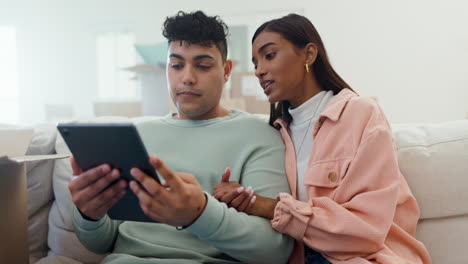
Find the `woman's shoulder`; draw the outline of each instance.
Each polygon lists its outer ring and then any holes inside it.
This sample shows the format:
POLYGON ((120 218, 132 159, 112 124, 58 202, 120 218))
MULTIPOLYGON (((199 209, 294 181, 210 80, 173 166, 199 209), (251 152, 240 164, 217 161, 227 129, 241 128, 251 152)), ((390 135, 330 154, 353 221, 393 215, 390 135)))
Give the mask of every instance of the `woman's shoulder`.
MULTIPOLYGON (((370 116, 377 115, 384 115, 382 110, 376 99, 371 97, 365 96, 361 96, 354 93, 353 94, 349 99, 343 111, 352 112, 353 112, 353 115, 362 115, 370 117, 370 116)), ((340 96, 341 93, 340 93, 336 96, 340 96)))
POLYGON ((354 95, 349 100, 346 105, 343 109, 342 116, 345 120, 351 121, 354 126, 360 126, 369 128, 374 127, 384 128, 386 131, 389 127, 389 123, 386 116, 381 107, 378 103, 374 98, 364 96, 354 95))
POLYGON ((348 103, 348 106, 356 110, 357 110, 380 111, 380 107, 378 104, 376 99, 371 97, 366 96, 362 96, 355 94, 355 95, 351 97, 348 103))

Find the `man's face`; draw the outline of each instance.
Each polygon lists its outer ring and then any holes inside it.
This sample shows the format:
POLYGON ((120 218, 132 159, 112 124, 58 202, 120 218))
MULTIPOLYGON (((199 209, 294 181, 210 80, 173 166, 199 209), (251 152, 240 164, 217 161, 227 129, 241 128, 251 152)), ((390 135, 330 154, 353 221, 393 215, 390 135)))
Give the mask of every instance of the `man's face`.
POLYGON ((215 118, 219 110, 219 103, 224 84, 228 79, 232 65, 230 61, 223 63, 220 51, 214 44, 209 47, 193 44, 183 41, 172 41, 168 50, 167 76, 171 97, 178 111, 178 118, 197 120, 215 118))

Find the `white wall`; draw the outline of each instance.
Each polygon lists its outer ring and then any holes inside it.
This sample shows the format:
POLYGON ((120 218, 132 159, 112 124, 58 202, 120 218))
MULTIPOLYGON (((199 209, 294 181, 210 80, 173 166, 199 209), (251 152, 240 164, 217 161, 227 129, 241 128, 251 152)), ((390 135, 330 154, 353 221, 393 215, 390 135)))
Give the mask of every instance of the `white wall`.
POLYGON ((171 1, 171 6, 167 6, 167 1, 143 0, 86 0, 12 1, 0 0, 0 24, 17 26, 18 47, 19 83, 21 100, 20 117, 22 122, 35 123, 44 121, 43 105, 47 103, 63 103, 72 105, 79 116, 91 115, 91 104, 97 94, 95 40, 97 32, 115 29, 125 29, 134 30, 138 43, 162 42, 161 29, 163 20, 180 9, 188 11, 201 9, 212 15, 218 14, 232 23, 243 21, 256 27, 258 22, 252 21, 251 17, 267 17, 269 13, 282 14, 291 11, 303 13, 315 24, 324 41, 335 68, 354 89, 363 95, 377 96, 391 122, 432 122, 466 118, 468 111, 468 41, 468 2, 457 0, 438 1, 406 0, 387 1, 361 0, 296 1, 292 3, 240 0, 221 3, 217 1, 171 1))
POLYGON ((353 88, 364 95, 377 96, 391 122, 429 122, 468 118, 468 2, 452 0, 446 1, 366 1, 362 0, 347 1, 329 0, 307 10, 308 17, 314 21, 322 34, 333 62, 337 69, 353 88))

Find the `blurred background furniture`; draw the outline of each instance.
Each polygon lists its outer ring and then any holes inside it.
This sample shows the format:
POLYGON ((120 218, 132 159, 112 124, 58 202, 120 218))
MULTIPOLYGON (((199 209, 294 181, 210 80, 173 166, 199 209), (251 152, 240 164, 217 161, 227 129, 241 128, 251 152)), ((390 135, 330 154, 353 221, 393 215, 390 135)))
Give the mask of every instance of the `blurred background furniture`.
POLYGON ((139 101, 96 101, 93 105, 93 109, 95 117, 104 116, 114 116, 133 117, 137 117, 142 115, 142 103, 139 101))
POLYGON ((45 108, 45 116, 46 122, 51 123, 56 123, 64 121, 70 120, 75 117, 74 116, 74 111, 73 106, 65 104, 47 104, 43 107, 45 108))

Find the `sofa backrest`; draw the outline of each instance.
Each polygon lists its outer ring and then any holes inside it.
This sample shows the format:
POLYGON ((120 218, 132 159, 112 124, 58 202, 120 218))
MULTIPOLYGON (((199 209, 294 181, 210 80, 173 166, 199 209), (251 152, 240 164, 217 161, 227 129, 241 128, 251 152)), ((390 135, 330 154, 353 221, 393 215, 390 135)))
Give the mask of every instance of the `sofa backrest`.
MULTIPOLYGON (((466 203, 468 196, 468 119, 452 122, 433 124, 414 124, 392 125, 399 166, 419 204, 421 211, 421 218, 416 235, 427 247, 433 259, 433 264, 450 263, 468 263, 468 253, 464 250, 468 242, 468 207, 466 203)), ((91 253, 80 244, 73 231, 70 216, 71 200, 67 186, 71 176, 71 169, 68 159, 34 165, 28 168, 28 207, 30 215, 29 223, 30 249, 32 264, 36 260, 47 255, 60 255, 90 263, 97 263, 104 256, 91 253), (56 200, 52 204, 53 196, 56 200)), ((29 150, 30 154, 44 154, 69 152, 64 142, 57 134, 54 126, 37 128, 29 150)), ((102 117, 91 121, 95 122, 110 122, 129 121, 126 119, 113 117, 109 118, 102 117)), ((143 117, 132 121, 148 120, 156 117, 143 117)), ((260 116, 264 120, 268 120, 268 116, 260 116)))
POLYGON ((445 263, 468 263, 468 253, 466 249, 468 242, 468 120, 431 124, 416 124, 392 125, 399 166, 420 206, 421 216, 417 231, 417 238, 423 242, 429 251, 434 264, 445 263))

